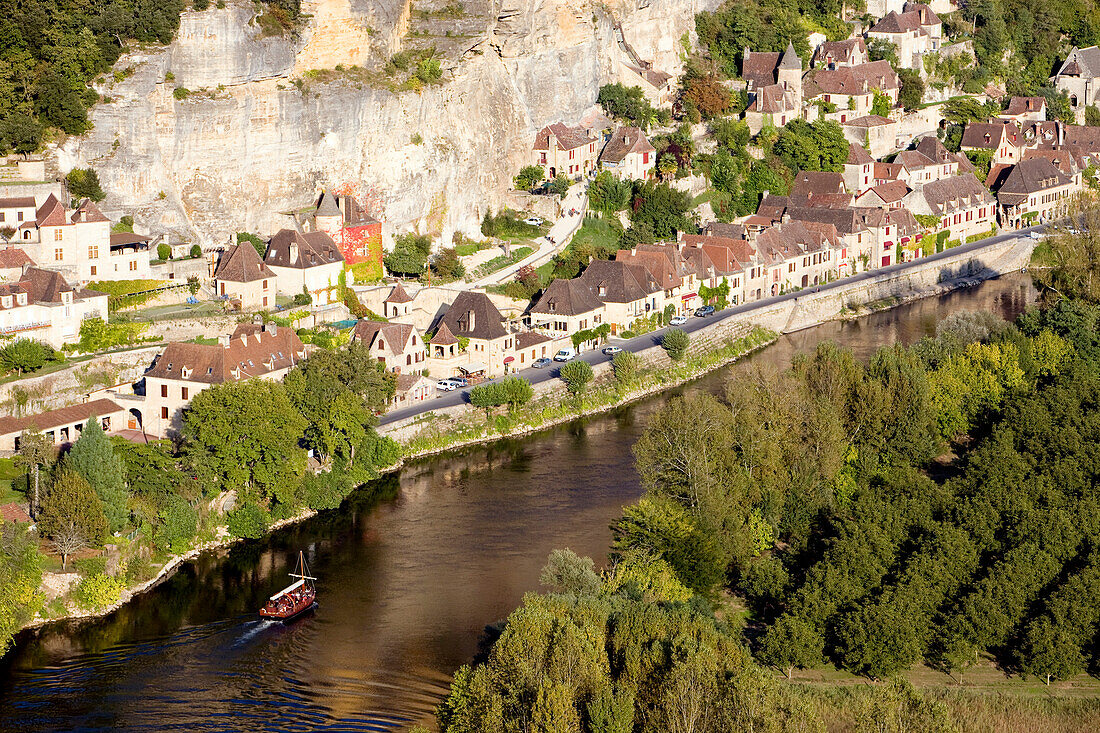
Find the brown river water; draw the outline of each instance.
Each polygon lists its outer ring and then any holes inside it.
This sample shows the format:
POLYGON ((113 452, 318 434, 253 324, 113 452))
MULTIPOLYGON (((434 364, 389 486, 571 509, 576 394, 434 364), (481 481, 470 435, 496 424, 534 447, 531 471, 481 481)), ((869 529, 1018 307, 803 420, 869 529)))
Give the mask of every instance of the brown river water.
POLYGON ((939 319, 959 310, 991 310, 1011 319, 1035 297, 1028 275, 1018 274, 852 321, 831 323, 789 335, 756 355, 674 392, 538 434, 419 461, 356 492, 342 507, 258 541, 201 556, 163 583, 106 618, 90 622, 55 624, 20 636, 14 649, 0 661, 0 731, 137 730, 280 730, 380 731, 405 729, 418 722, 429 723, 454 671, 475 656, 486 625, 504 618, 529 591, 537 591, 539 570, 552 548, 567 547, 604 563, 610 538, 609 523, 641 493, 630 450, 654 409, 682 390, 716 390, 754 364, 786 368, 794 354, 808 351, 824 340, 834 340, 864 359, 882 345, 911 342, 933 332, 939 319), (265 598, 285 584, 299 549, 304 549, 318 579, 318 610, 289 625, 259 620, 255 614, 265 598))

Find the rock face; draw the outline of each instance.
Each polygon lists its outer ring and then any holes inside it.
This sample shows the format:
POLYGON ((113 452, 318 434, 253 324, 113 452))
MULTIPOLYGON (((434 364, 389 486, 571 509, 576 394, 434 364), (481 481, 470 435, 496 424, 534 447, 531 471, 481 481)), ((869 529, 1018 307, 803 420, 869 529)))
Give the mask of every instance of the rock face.
POLYGON ((322 186, 357 192, 375 215, 399 229, 474 234, 487 207, 498 207, 517 169, 527 162, 535 130, 550 122, 575 120, 594 103, 600 84, 616 80, 620 50, 614 39, 613 24, 618 21, 635 50, 669 73, 680 70, 680 38, 693 30, 695 12, 714 7, 718 0, 637 0, 625 6, 558 0, 500 0, 484 10, 482 34, 439 38, 449 44, 443 83, 400 93, 366 83, 368 76, 336 71, 322 84, 310 70, 344 64, 376 68, 408 39, 411 6, 404 0, 319 0, 302 8, 313 17, 298 39, 262 38, 251 5, 184 13, 178 38, 165 49, 128 55, 118 62, 131 75, 100 91, 112 101, 97 105, 91 115, 95 129, 58 149, 60 167, 95 166, 109 194, 106 209, 132 214, 154 231, 175 231, 201 242, 221 242, 234 231, 273 232, 291 222, 282 212, 308 203, 322 186))

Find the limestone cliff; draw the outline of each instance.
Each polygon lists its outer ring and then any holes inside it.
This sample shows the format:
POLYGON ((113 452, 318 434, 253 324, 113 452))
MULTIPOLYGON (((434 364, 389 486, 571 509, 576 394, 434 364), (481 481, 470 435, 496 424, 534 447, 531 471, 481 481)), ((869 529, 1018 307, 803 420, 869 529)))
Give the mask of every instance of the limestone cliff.
POLYGON ((671 73, 679 70, 680 37, 691 31, 695 12, 714 6, 718 0, 633 0, 629 4, 564 0, 485 0, 486 6, 450 5, 440 12, 415 8, 406 0, 317 0, 302 6, 312 17, 297 38, 263 37, 251 4, 183 13, 178 38, 167 48, 130 54, 118 62, 126 77, 99 90, 111 100, 93 108, 94 130, 65 144, 57 153, 61 168, 94 165, 109 193, 107 209, 132 213, 154 230, 179 232, 203 242, 220 241, 237 229, 270 233, 290 221, 279 212, 308 203, 319 187, 355 189, 379 215, 398 229, 473 233, 487 206, 498 206, 514 172, 527 161, 535 129, 557 120, 573 121, 593 104, 600 84, 614 80, 620 51, 612 33, 616 20, 637 52, 671 73), (391 92, 364 71, 377 68, 398 49, 430 43, 444 48, 444 83, 404 92, 391 92), (333 68, 357 66, 364 74, 330 73, 323 84, 310 69, 333 68))

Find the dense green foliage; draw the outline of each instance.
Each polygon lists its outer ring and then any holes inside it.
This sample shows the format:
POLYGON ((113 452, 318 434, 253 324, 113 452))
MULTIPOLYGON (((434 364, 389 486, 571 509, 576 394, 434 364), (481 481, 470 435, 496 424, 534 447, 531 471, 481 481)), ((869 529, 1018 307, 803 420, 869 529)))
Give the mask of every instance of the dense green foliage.
POLYGON ((679 361, 684 355, 690 343, 690 337, 686 332, 678 328, 671 328, 663 336, 661 342, 662 347, 673 361, 679 361))
POLYGON ((429 236, 409 233, 395 237, 394 249, 384 257, 384 265, 392 274, 416 277, 422 274, 427 264, 428 258, 431 253, 432 242, 429 236))
POLYGON ((11 636, 30 620, 41 605, 42 599, 38 592, 41 579, 41 558, 37 551, 37 537, 25 527, 0 520, 0 605, 0 657, 6 652, 10 644, 11 636))
POLYGON ((627 87, 619 83, 602 85, 598 94, 597 101, 609 117, 623 121, 628 124, 646 130, 659 122, 663 124, 669 122, 668 110, 654 108, 645 97, 643 90, 638 86, 627 87))
POLYGON ((0 369, 21 374, 37 371, 49 363, 64 361, 64 356, 49 345, 42 342, 26 338, 19 338, 5 345, 0 351, 0 369))
POLYGON ((593 367, 584 361, 577 358, 566 363, 560 368, 559 373, 561 378, 565 383, 567 388, 572 394, 577 395, 583 392, 594 377, 593 367))
POLYGON ((74 472, 86 480, 101 501, 110 532, 120 532, 127 524, 129 519, 128 498, 122 461, 115 453, 111 443, 104 432, 98 419, 94 416, 89 419, 80 436, 66 455, 62 463, 63 467, 74 472))
MULTIPOLYGON (((881 348, 866 365, 832 344, 823 344, 783 374, 761 372, 730 382, 723 399, 697 393, 672 400, 654 415, 634 449, 646 494, 614 523, 611 566, 601 577, 589 560, 555 552, 542 576, 552 595, 526 597, 483 664, 461 670, 439 715, 442 730, 747 730, 757 724, 744 717, 765 707, 769 729, 820 730, 824 723, 804 702, 805 689, 784 686, 749 659, 782 671, 831 665, 881 681, 921 663, 961 676, 973 664, 991 659, 1004 671, 1049 682, 1100 668, 1100 614, 1094 601, 1100 583, 1100 471, 1094 447, 1100 436, 1100 304, 1063 300, 1045 310, 1031 310, 1010 325, 989 313, 959 313, 940 322, 936 335, 911 346, 881 348), (728 593, 742 597, 749 610, 745 629, 726 625, 728 593)), ((903 685, 887 685, 893 700, 857 703, 856 730, 955 730, 959 714, 903 685)))
POLYGON ((491 382, 473 387, 469 393, 470 404, 480 409, 484 409, 488 419, 493 408, 506 404, 511 412, 518 407, 529 402, 533 395, 533 388, 530 382, 526 378, 511 376, 497 382, 491 382))
POLYGON ((522 191, 530 191, 540 184, 545 178, 545 173, 542 167, 537 165, 528 165, 523 167, 517 175, 513 178, 515 189, 522 191))
POLYGON ((73 168, 66 176, 66 183, 70 193, 75 200, 90 199, 95 202, 102 201, 106 196, 101 186, 98 175, 94 169, 88 168, 73 168))

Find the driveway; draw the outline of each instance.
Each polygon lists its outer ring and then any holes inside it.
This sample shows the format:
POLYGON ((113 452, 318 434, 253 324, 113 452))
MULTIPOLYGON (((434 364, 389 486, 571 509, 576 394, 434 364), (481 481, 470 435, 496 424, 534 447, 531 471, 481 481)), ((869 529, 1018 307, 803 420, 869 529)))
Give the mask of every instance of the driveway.
POLYGON ((587 207, 587 182, 581 182, 570 187, 565 198, 562 202, 563 216, 554 222, 547 234, 539 240, 540 247, 522 260, 484 277, 470 284, 471 288, 504 283, 512 280, 520 269, 529 265, 536 268, 548 262, 568 245, 572 237, 582 224, 587 207))
MULTIPOLYGON (((680 328, 690 334, 734 316, 741 316, 810 294, 843 288, 884 274, 897 272, 956 256, 961 253, 977 251, 989 246, 1044 230, 1046 225, 1038 225, 965 244, 914 261, 868 271, 813 287, 727 308, 705 318, 692 317, 680 328)), ((412 406, 388 413, 380 418, 380 426, 434 410, 466 403, 469 389, 445 393, 412 406)), ((626 340, 616 340, 615 344, 628 351, 639 351, 660 343, 667 327, 626 340)), ((521 376, 536 384, 557 378, 560 363, 541 369, 528 368, 508 376, 521 376)), ((604 355, 599 349, 582 353, 576 357, 593 365, 611 360, 611 356, 604 355)))

